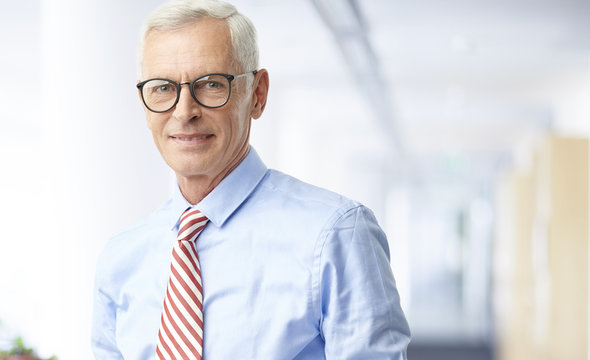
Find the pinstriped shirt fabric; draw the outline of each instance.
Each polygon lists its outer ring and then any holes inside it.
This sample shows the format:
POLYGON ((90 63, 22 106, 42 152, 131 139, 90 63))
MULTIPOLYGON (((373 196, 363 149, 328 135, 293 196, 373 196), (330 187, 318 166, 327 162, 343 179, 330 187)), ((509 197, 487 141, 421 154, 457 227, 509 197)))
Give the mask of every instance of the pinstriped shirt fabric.
POLYGON ((196 239, 206 225, 208 220, 199 210, 190 208, 183 213, 180 222, 178 236, 172 252, 170 277, 168 282, 157 342, 156 355, 157 360, 173 360, 177 359, 196 360, 202 360, 203 330, 203 295, 200 267, 195 244, 196 239))

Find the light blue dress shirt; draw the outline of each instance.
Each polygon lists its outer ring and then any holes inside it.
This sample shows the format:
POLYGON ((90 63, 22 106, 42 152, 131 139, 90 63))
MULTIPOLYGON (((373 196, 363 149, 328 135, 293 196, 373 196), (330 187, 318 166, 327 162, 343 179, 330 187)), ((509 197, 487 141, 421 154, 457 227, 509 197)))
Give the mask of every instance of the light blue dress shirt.
MULTIPOLYGON (((209 195, 196 205, 210 220, 196 242, 201 268, 204 293, 204 360, 355 359, 406 359, 406 349, 410 339, 410 331, 400 305, 398 294, 390 266, 387 240, 370 210, 360 204, 328 191, 310 185, 277 171, 268 170, 252 148, 247 157, 209 195)), ((96 359, 153 359, 169 271, 171 253, 181 215, 190 205, 177 190, 173 198, 145 220, 113 237, 106 245, 97 263, 92 337, 92 346, 96 359)))

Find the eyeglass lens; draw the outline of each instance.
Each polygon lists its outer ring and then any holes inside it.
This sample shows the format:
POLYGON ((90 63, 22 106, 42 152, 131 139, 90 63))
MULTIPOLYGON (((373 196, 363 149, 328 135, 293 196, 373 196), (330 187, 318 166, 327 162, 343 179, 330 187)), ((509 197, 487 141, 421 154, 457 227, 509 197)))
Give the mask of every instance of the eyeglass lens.
MULTIPOLYGON (((226 103, 230 94, 230 80, 223 76, 214 74, 204 76, 191 83, 194 96, 201 105, 208 107, 219 107, 226 103)), ((155 79, 147 82, 143 85, 142 91, 142 95, 146 105, 150 110, 161 112, 171 109, 176 103, 179 95, 177 84, 169 80, 159 79, 155 79)))

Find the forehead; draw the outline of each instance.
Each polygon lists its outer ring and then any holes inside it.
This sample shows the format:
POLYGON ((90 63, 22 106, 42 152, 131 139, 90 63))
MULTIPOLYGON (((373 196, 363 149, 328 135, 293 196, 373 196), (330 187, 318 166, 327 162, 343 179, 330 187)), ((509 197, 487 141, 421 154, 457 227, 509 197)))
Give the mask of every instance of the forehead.
POLYGON ((211 18, 204 18, 180 28, 171 30, 153 30, 147 36, 144 43, 142 72, 144 77, 194 77, 211 72, 230 72, 232 49, 230 31, 224 20, 211 18))

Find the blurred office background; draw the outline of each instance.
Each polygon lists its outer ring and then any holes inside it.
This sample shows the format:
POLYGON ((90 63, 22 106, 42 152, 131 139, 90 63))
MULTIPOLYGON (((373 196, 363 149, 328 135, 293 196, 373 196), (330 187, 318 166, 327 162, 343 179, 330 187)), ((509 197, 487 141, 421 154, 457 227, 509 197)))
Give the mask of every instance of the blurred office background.
MULTIPOLYGON (((464 360, 589 359, 588 237, 590 100, 590 2, 586 0, 409 0, 234 0, 234 4, 254 21, 259 31, 262 64, 271 75, 270 99, 264 116, 253 124, 252 144, 270 166, 341 193, 370 205, 389 237, 392 265, 414 337, 408 353, 411 360, 464 360)), ((58 355, 61 360, 88 359, 94 263, 107 237, 150 213, 167 199, 174 180, 152 143, 135 88, 137 32, 143 19, 161 0, 1 0, 0 5, 0 161, 3 170, 0 179, 0 350, 12 336, 20 335, 43 356, 58 355)))

